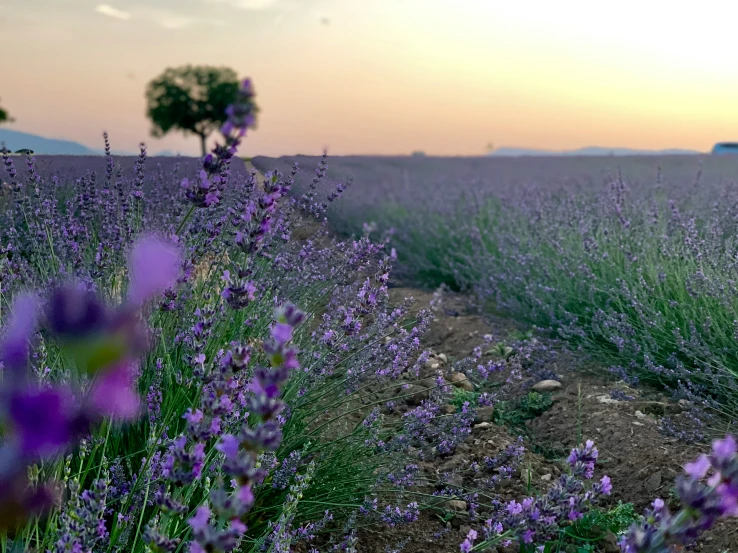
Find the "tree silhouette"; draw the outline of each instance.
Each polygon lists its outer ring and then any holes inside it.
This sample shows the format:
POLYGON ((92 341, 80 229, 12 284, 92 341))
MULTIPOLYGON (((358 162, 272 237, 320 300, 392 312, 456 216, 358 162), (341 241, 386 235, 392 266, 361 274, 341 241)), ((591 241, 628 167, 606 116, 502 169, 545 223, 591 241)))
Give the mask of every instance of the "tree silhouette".
POLYGON ((0 107, 0 124, 7 122, 9 123, 15 121, 10 116, 7 111, 0 107))
POLYGON ((236 99, 240 84, 237 75, 232 69, 225 67, 199 66, 186 65, 167 69, 149 83, 146 91, 147 107, 147 115, 153 123, 152 133, 153 137, 160 137, 172 130, 182 131, 186 134, 194 134, 200 137, 202 155, 206 155, 206 139, 215 130, 219 129, 226 119, 226 108, 236 99))

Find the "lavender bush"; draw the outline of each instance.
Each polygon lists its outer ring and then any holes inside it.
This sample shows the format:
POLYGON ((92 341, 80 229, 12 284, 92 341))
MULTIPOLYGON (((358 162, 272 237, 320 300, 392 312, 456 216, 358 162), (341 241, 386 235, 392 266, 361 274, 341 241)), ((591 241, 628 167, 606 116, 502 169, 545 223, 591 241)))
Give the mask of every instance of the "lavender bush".
MULTIPOLYGON (((406 466, 408 445, 394 431, 392 445, 378 446, 394 423, 372 415, 376 394, 411 384, 422 358, 419 339, 430 318, 426 312, 410 320, 406 306, 388 307, 386 285, 393 258, 368 238, 339 242, 329 237, 317 218, 323 208, 319 198, 294 203, 285 198, 293 180, 269 171, 263 181, 234 168, 234 154, 252 120, 253 89, 246 80, 221 132, 226 140, 205 157, 194 174, 182 174, 180 166, 147 174, 144 145, 128 179, 106 148, 104 175, 82 168, 76 176, 43 173, 30 155, 21 169, 6 155, 0 275, 4 314, 10 311, 3 346, 0 476, 0 551, 174 551, 289 550, 291 543, 312 541, 320 533, 359 516, 354 526, 385 521, 398 493, 387 494, 387 476, 406 466), (290 240, 291 233, 302 233, 302 241, 290 240)), ((422 429, 412 439, 426 439, 422 429)))
MULTIPOLYGON (((586 159, 390 159, 374 172, 371 158, 347 158, 333 161, 340 167, 328 175, 328 184, 353 170, 355 183, 347 193, 348 209, 341 205, 329 213, 338 228, 347 230, 359 204, 367 204, 380 229, 393 228, 402 274, 431 286, 443 282, 477 294, 481 308, 501 312, 548 330, 589 353, 628 382, 642 381, 664 386, 690 405, 694 423, 689 433, 677 430, 681 436, 700 439, 724 426, 719 420, 736 416, 738 363, 735 351, 737 321, 735 248, 736 244, 735 161, 680 155, 657 162, 650 158, 586 159)), ((663 427, 674 428, 668 420, 663 427)))

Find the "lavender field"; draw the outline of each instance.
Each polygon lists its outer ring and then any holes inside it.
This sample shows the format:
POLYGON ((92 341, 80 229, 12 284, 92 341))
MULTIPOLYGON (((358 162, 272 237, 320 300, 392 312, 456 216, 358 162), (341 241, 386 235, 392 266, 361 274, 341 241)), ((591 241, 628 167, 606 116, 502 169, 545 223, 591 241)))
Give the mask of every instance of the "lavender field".
MULTIPOLYGON (((677 398, 695 403, 695 423, 706 432, 723 430, 738 414, 738 360, 735 344, 738 334, 738 239, 738 160, 730 157, 670 156, 659 158, 639 157, 622 158, 385 158, 353 157, 332 159, 325 179, 329 188, 336 182, 352 182, 342 201, 327 212, 332 225, 341 232, 358 232, 358 222, 375 221, 377 232, 393 229, 392 244, 399 250, 399 275, 432 287, 443 283, 474 294, 483 310, 503 313, 546 330, 589 353, 615 373, 632 382, 642 381, 667 387, 677 398)), ((295 162, 313 168, 320 158, 255 158, 254 165, 287 168, 295 162)), ((310 189, 308 174, 296 180, 295 191, 310 189)))
MULTIPOLYGON (((254 120, 253 89, 245 80, 220 129, 224 141, 201 159, 148 159, 144 146, 136 158, 114 159, 105 134, 106 156, 74 158, 3 155, 0 274, 3 333, 0 342, 0 553, 202 552, 469 551, 671 552, 708 532, 705 553, 727 551, 735 529, 720 521, 738 514, 738 447, 728 428, 736 409, 736 215, 730 161, 706 161, 700 178, 696 158, 675 158, 657 176, 651 160, 629 160, 621 175, 602 183, 601 160, 417 160, 356 158, 324 160, 255 158, 254 171, 235 156, 254 120), (630 463, 642 464, 644 453, 631 449, 609 478, 581 413, 562 421, 575 442, 562 453, 525 438, 529 423, 566 404, 555 361, 574 360, 585 353, 627 384, 653 385, 687 402, 687 416, 661 425, 688 461, 671 492, 657 485, 636 497, 617 490, 630 463), (477 325, 459 343, 438 335, 438 322, 477 325), (424 290, 397 286, 432 286, 427 304, 412 299, 424 290), (458 307, 472 301, 481 313, 473 318, 458 307), (498 327, 485 327, 495 313, 498 327), (445 283, 467 295, 449 293, 445 283)), ((644 421, 644 436, 658 435, 644 421)))

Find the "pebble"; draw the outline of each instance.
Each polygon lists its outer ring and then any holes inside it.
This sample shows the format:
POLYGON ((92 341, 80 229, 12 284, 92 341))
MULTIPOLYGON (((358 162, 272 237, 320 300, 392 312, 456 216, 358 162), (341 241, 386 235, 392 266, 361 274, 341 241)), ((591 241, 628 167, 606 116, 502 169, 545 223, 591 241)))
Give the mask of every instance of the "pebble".
POLYGON ((474 387, 465 374, 458 372, 454 372, 450 374, 449 379, 453 386, 460 388, 467 391, 473 391, 474 387))
POLYGON ((494 406, 484 406, 479 408, 475 412, 475 416, 474 420, 476 423, 489 422, 493 421, 494 410, 494 406))
POLYGON ((436 356, 444 363, 446 363, 448 362, 447 357, 444 353, 441 353, 436 356))
POLYGON ((430 391, 437 386, 434 379, 428 378, 407 386, 407 388, 401 388, 400 392, 402 395, 413 394, 405 398, 405 401, 410 405, 419 405, 422 401, 427 400, 430 396, 430 391))
POLYGON ((603 548, 603 553, 620 553, 621 549, 618 544, 618 540, 616 536, 612 532, 608 532, 601 541, 601 545, 603 548))
POLYGON ((662 479, 662 475, 661 471, 657 471, 648 478, 645 483, 645 487, 648 492, 653 492, 657 490, 661 485, 662 479))
POLYGON ((552 479, 552 474, 548 473, 541 476, 541 480, 544 481, 548 482, 549 481, 552 479))
POLYGON ((458 457, 453 457, 440 466, 437 470, 441 473, 452 472, 463 463, 463 462, 460 456, 456 456, 458 457))
POLYGON ((596 398, 600 403, 611 404, 619 403, 619 401, 611 398, 610 396, 606 395, 598 395, 600 396, 596 396, 596 398))
POLYGON ((456 411, 456 407, 450 404, 447 404, 442 407, 442 412, 445 414, 454 414, 456 411))
POLYGON ((482 422, 478 424, 476 424, 472 427, 475 429, 483 429, 488 428, 492 426, 489 422, 482 422))
POLYGON ((635 416, 640 419, 644 419, 647 418, 647 415, 639 410, 635 411, 635 416))
POLYGON ((465 512, 467 509, 467 503, 462 500, 449 500, 446 504, 448 508, 452 511, 457 512, 465 512))
POLYGON ((562 386, 561 382, 554 380, 543 380, 532 386, 532 390, 540 392, 549 392, 561 388, 562 386))

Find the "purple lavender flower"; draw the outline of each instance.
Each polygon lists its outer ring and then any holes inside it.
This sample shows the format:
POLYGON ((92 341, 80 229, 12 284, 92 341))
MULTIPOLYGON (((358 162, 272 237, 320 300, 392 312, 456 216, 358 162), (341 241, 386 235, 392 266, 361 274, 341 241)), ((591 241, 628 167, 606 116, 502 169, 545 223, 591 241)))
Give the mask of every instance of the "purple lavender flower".
POLYGON ((45 317, 46 323, 50 330, 58 336, 74 338, 98 332, 109 322, 108 310, 94 292, 80 285, 68 284, 55 288, 52 292, 45 309, 45 317))
POLYGON ((691 543, 703 532, 713 526, 720 517, 738 516, 738 446, 733 436, 728 435, 724 439, 714 441, 710 455, 701 455, 694 461, 685 465, 686 476, 678 478, 676 487, 678 496, 683 508, 675 514, 670 513, 662 499, 656 499, 653 504, 653 509, 646 511, 644 523, 634 525, 621 541, 621 548, 626 553, 673 553, 677 546, 691 543))
POLYGON ((29 343, 36 327, 38 312, 38 298, 32 294, 23 294, 16 297, 13 303, 11 318, 0 346, 0 358, 6 368, 16 370, 27 367, 29 343))
POLYGON ((173 244, 169 244, 158 238, 151 236, 147 236, 138 240, 134 246, 131 254, 130 269, 129 301, 134 305, 138 305, 174 285, 179 275, 180 267, 180 257, 173 244))
POLYGON ((583 476, 588 479, 592 478, 596 461, 598 457, 598 451, 593 441, 588 440, 583 447, 579 447, 572 450, 567 460, 573 471, 576 476, 583 476))
POLYGON ((18 446, 20 454, 27 459, 36 459, 56 454, 66 449, 77 431, 75 424, 77 417, 74 399, 69 391, 61 388, 47 389, 24 387, 11 392, 8 400, 8 421, 10 425, 11 438, 18 446))
POLYGON ((136 368, 132 360, 125 360, 112 367, 100 372, 96 377, 91 388, 88 401, 95 414, 117 420, 135 420, 141 412, 141 399, 138 393, 136 383, 136 368))

